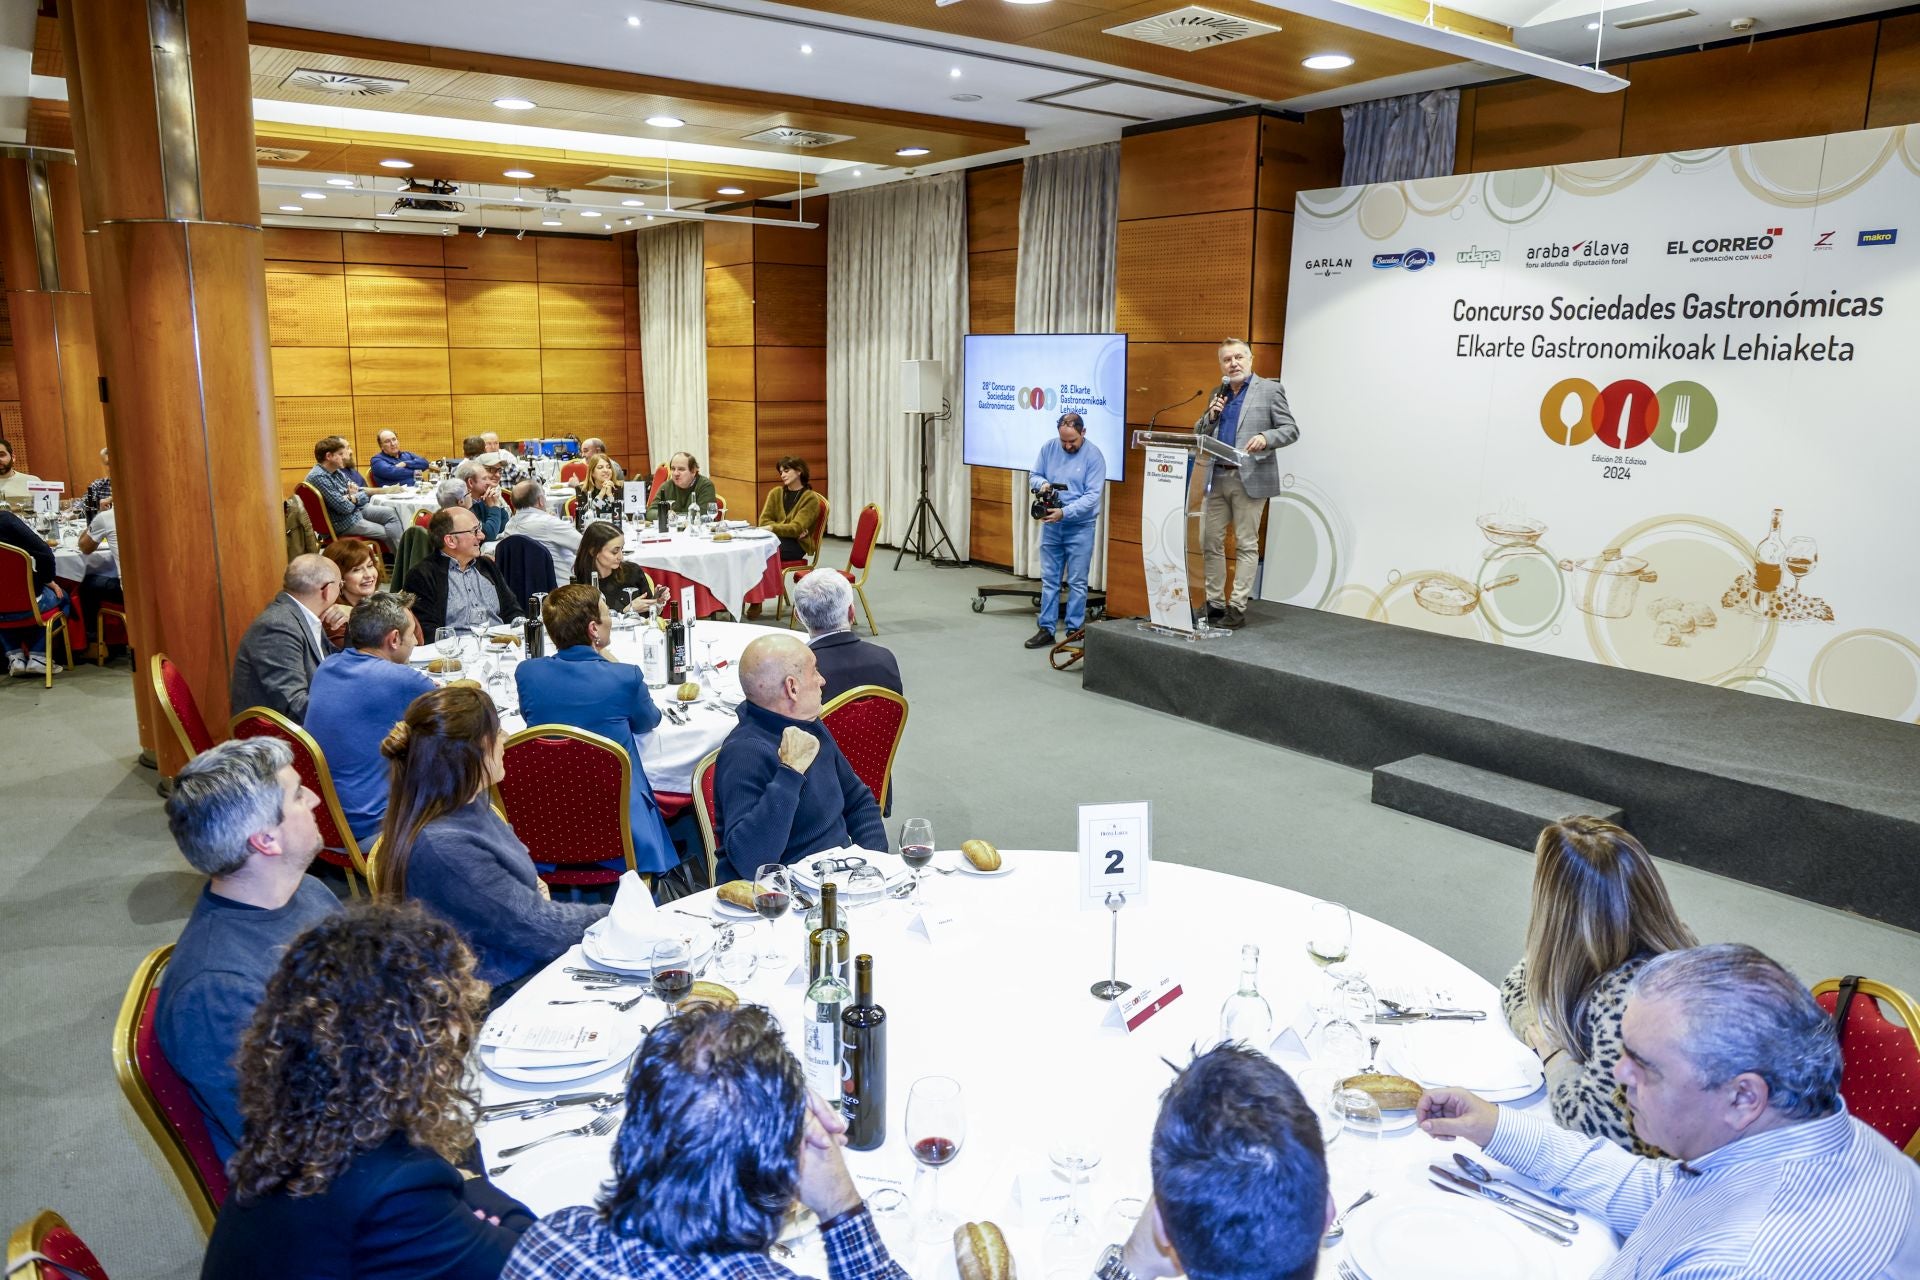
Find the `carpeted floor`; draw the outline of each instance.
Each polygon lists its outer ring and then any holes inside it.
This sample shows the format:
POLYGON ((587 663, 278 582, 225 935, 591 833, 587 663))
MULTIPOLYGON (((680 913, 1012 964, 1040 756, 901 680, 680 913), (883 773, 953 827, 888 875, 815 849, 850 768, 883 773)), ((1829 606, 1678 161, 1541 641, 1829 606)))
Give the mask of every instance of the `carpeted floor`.
MULTIPOLYGON (((1052 672, 1042 654, 1020 648, 1034 626, 1024 605, 1001 601, 977 616, 967 607, 974 585, 1006 582, 989 570, 936 570, 910 561, 896 574, 889 555, 878 561, 870 588, 885 643, 898 653, 913 711, 896 767, 894 818, 929 816, 943 848, 978 835, 1005 847, 1071 848, 1077 802, 1147 798, 1154 802, 1156 857, 1228 871, 1332 898, 1424 938, 1496 980, 1518 955, 1525 926, 1531 859, 1513 850, 1370 805, 1367 774, 1082 692, 1079 675, 1052 672)), ((10 1228, 44 1205, 65 1213, 115 1277, 195 1276, 203 1242, 160 1156, 120 1097, 108 1049, 112 1024, 129 975, 142 955, 174 938, 199 886, 169 841, 150 771, 137 768, 128 668, 86 668, 61 676, 51 692, 25 680, 0 681, 0 1125, 9 1141, 0 1179, 0 1227, 10 1228)), ((1679 908, 1703 939, 1755 941, 1808 980, 1855 971, 1920 990, 1920 936, 1672 864, 1663 865, 1679 908)), ((1246 939, 1192 938, 1192 948, 1236 947, 1246 939)))

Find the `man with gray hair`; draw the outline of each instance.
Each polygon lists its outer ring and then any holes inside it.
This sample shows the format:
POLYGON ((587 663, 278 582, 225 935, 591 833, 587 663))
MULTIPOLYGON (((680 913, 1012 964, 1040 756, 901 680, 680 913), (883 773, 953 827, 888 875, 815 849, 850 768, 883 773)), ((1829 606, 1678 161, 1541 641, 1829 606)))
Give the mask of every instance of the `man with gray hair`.
POLYGON ((795 614, 806 628, 820 674, 825 682, 822 699, 829 702, 850 688, 874 684, 900 694, 904 692, 897 660, 890 651, 861 637, 855 632, 854 592, 842 574, 835 570, 820 570, 803 575, 790 591, 795 614))
POLYGON ((1664 953, 1645 964, 1630 989, 1621 1027, 1623 1055, 1615 1068, 1638 1136, 1675 1159, 1638 1158, 1607 1140, 1556 1129, 1543 1117, 1496 1106, 1462 1089, 1429 1089, 1417 1107, 1419 1125, 1436 1138, 1464 1137, 1555 1196, 1599 1216, 1626 1240, 1595 1280, 1659 1277, 1693 1280, 1877 1280, 1920 1275, 1920 1167, 1850 1113, 1840 1095, 1841 1056, 1830 1019, 1792 975, 1751 946, 1724 944, 1664 953))
POLYGON ((234 1057, 284 949, 295 937, 342 907, 331 891, 305 873, 322 845, 313 812, 319 799, 300 782, 288 745, 273 738, 225 741, 198 756, 179 771, 165 807, 171 832, 186 861, 209 879, 180 935, 161 981, 155 1015, 156 1035, 170 1065, 185 1081, 206 1121, 218 1157, 225 1162, 242 1138, 234 1057))
POLYGON ((746 699, 738 709, 738 723, 722 745, 714 776, 724 854, 736 878, 750 878, 762 863, 790 863, 820 852, 854 845, 881 851, 889 846, 876 801, 819 720, 822 684, 813 652, 793 636, 779 634, 757 637, 744 649, 739 676, 746 699))
MULTIPOLYGON (((493 541, 499 537, 509 517, 509 509, 493 471, 481 459, 469 458, 456 469, 453 477, 463 483, 466 492, 462 504, 480 520, 485 541, 493 541)), ((449 504, 442 500, 442 510, 449 504)))
POLYGON ((387 733, 417 697, 437 687, 425 673, 408 665, 414 649, 414 618, 401 595, 376 591, 354 607, 346 625, 347 648, 324 659, 313 673, 309 707, 304 727, 325 757, 343 815, 356 841, 365 848, 379 832, 389 791, 390 767, 380 748, 387 733))
POLYGON ((591 466, 592 460, 595 456, 607 454, 614 471, 615 484, 624 482, 627 476, 622 465, 611 456, 604 441, 596 437, 589 437, 581 443, 579 457, 591 466))
POLYGON ((262 705, 300 724, 306 716, 311 676, 327 650, 319 618, 338 597, 341 589, 341 573, 333 562, 320 555, 308 554, 293 558, 283 576, 283 589, 249 626, 236 653, 230 681, 230 704, 234 712, 262 705))
POLYGON ((1199 455, 1206 495, 1202 520, 1203 564, 1207 619, 1231 630, 1245 624, 1245 612, 1260 561, 1260 526, 1268 501, 1280 493, 1281 472, 1273 451, 1298 441, 1300 433, 1281 383, 1253 374, 1251 347, 1241 338, 1228 338, 1216 348, 1222 381, 1194 430, 1240 450, 1245 460, 1239 463, 1216 461, 1210 454, 1199 455), (1233 587, 1229 596, 1226 586, 1225 534, 1232 527, 1236 545, 1233 587))
POLYGON ((513 487, 511 494, 513 513, 503 528, 502 537, 518 535, 529 537, 545 546, 552 558, 557 581, 564 583, 571 580, 574 560, 583 535, 568 521, 557 517, 546 511, 546 493, 538 481, 525 480, 513 487))

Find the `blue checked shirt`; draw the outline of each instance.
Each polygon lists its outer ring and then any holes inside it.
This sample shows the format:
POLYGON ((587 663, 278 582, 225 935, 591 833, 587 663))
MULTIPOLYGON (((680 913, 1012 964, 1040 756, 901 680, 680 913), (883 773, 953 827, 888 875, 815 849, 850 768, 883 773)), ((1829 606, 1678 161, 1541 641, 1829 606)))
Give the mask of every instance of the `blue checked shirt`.
POLYGON ((1539 1181, 1546 1192, 1599 1216, 1626 1238, 1619 1254, 1595 1274, 1596 1280, 1880 1280, 1920 1276, 1920 1166, 1842 1108, 1835 1114, 1742 1138, 1696 1160, 1681 1162, 1636 1157, 1611 1142, 1556 1128, 1544 1117, 1502 1108, 1486 1154, 1539 1181))
POLYGON ((329 511, 335 518, 352 520, 370 500, 364 490, 356 496, 349 496, 348 487, 350 480, 345 470, 331 472, 316 463, 305 477, 306 481, 319 491, 329 511))
MULTIPOLYGON (((576 1205, 545 1217, 524 1233, 501 1273, 500 1280, 796 1280, 796 1273, 761 1253, 743 1252, 686 1256, 661 1253, 613 1231, 594 1208, 576 1205)), ((892 1260, 864 1205, 823 1228, 830 1280, 911 1280, 906 1270, 892 1260)))

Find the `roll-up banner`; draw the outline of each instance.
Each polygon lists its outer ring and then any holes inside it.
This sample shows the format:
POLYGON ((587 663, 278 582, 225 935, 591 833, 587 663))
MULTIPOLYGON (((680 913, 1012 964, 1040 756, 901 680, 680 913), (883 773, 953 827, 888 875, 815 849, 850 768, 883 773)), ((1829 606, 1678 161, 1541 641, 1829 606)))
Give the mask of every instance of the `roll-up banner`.
POLYGON ((1913 407, 1920 356, 1920 125, 1727 148, 1302 193, 1296 203, 1283 377, 1303 438, 1280 457, 1287 474, 1270 510, 1263 596, 1424 629, 1890 718, 1920 718, 1920 584, 1911 563, 1920 541, 1920 413, 1913 407))
POLYGON ((1184 632, 1193 631, 1192 602, 1189 595, 1187 542, 1189 519, 1187 509, 1190 452, 1176 447, 1150 446, 1145 451, 1145 473, 1141 501, 1141 542, 1150 617, 1154 624, 1184 632))

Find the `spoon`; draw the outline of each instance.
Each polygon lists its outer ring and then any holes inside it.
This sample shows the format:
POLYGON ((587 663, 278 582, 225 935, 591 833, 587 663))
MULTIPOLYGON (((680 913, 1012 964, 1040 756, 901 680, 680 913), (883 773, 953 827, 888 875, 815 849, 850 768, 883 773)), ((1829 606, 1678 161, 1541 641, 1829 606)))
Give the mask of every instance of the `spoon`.
POLYGON ((1470 1177, 1483 1184, 1498 1184, 1570 1216, 1576 1215, 1578 1210, 1520 1186, 1508 1180, 1497 1177, 1476 1161, 1462 1153, 1456 1152, 1453 1159, 1470 1177))
POLYGON ((1561 443, 1570 443, 1573 431, 1585 420, 1586 409, 1581 397, 1577 391, 1569 391, 1563 400, 1559 413, 1560 421, 1567 435, 1561 443))
POLYGON ((1373 1198, 1375 1193, 1369 1190, 1348 1206, 1334 1221, 1323 1236, 1322 1248, 1329 1247, 1340 1239, 1344 1233, 1346 1219, 1353 1211, 1373 1198))
POLYGON ((1374 1072, 1378 1047, 1381 1040, 1377 1037, 1369 1037, 1369 1043, 1370 1049, 1368 1062, 1365 1068, 1365 1073, 1370 1074, 1374 1072))

